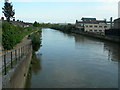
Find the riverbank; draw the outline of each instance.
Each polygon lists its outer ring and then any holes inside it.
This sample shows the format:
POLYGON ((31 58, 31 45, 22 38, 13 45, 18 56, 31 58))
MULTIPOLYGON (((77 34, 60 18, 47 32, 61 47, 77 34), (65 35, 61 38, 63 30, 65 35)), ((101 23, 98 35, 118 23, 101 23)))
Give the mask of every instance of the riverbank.
POLYGON ((108 36, 102 35, 91 33, 84 32, 77 30, 72 30, 71 33, 73 33, 87 36, 99 39, 104 40, 110 41, 116 43, 120 43, 120 37, 114 36, 108 36))
POLYGON ((39 71, 40 66, 39 68, 40 61, 37 59, 36 54, 35 52, 39 50, 37 49, 40 49, 42 45, 41 46, 41 41, 42 39, 41 38, 42 34, 41 36, 42 31, 40 29, 40 31, 35 33, 35 34, 30 35, 30 37, 32 40, 32 49, 33 47, 32 55, 31 62, 29 66, 28 75, 27 73, 26 83, 24 87, 25 88, 29 88, 30 82, 29 84, 32 72, 32 70, 36 69, 37 67, 39 71))
POLYGON ((61 31, 69 34, 69 33, 73 33, 87 36, 95 38, 102 40, 105 40, 110 41, 116 43, 120 43, 120 36, 114 36, 102 35, 88 32, 81 31, 76 28, 75 25, 70 24, 66 25, 53 24, 53 26, 52 24, 50 28, 53 29, 61 31))
POLYGON ((23 38, 27 35, 28 35, 33 32, 37 30, 37 27, 30 26, 30 27, 15 26, 7 22, 3 22, 5 23, 2 23, 2 43, 3 49, 1 50, 9 50, 13 49, 14 46, 21 42, 23 38))
POLYGON ((9 60, 10 62, 9 66, 8 64, 6 65, 7 69, 7 71, 5 75, 4 74, 3 72, 3 88, 24 88, 26 81, 30 65, 31 65, 32 54, 33 52, 33 42, 36 40, 33 40, 33 39, 36 34, 37 37, 37 33, 40 31, 38 30, 33 32, 30 35, 31 36, 33 37, 31 38, 28 37, 30 36, 28 35, 25 36, 22 41, 15 46, 14 47, 13 49, 6 52, 5 50, 2 54, 6 56, 5 61, 6 59, 6 62, 7 64, 9 60), (11 63, 11 59, 12 57, 12 61, 11 63))

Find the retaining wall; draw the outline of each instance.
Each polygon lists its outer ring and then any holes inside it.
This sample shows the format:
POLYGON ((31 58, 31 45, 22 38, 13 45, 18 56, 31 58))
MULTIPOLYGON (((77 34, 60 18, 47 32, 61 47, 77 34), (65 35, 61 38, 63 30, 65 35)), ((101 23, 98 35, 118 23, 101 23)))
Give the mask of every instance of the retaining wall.
POLYGON ((74 33, 88 36, 100 39, 107 40, 118 43, 120 43, 120 37, 114 36, 108 36, 96 34, 92 33, 82 32, 77 30, 73 30, 72 33, 74 33))
POLYGON ((24 88, 25 86, 26 81, 28 72, 29 70, 30 65, 32 57, 32 45, 28 53, 28 54, 23 57, 22 60, 18 61, 16 66, 12 69, 9 71, 7 75, 3 75, 3 88, 24 88))

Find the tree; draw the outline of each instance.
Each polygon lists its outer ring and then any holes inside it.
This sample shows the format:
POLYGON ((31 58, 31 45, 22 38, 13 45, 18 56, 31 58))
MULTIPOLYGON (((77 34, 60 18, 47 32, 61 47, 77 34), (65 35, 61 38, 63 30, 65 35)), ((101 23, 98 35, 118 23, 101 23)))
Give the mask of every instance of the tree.
POLYGON ((34 27, 38 27, 39 25, 40 24, 35 21, 33 24, 34 27))
POLYGON ((13 5, 7 1, 4 3, 4 7, 2 8, 3 10, 3 12, 8 22, 9 22, 12 17, 13 19, 13 17, 15 14, 15 10, 13 10, 13 5))

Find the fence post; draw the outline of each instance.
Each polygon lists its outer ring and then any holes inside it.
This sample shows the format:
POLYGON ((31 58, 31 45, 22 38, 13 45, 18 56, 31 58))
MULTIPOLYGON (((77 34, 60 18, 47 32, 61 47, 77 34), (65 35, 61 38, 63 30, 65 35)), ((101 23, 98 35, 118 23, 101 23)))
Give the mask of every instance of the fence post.
POLYGON ((12 51, 11 53, 11 69, 13 65, 12 62, 12 51))
POLYGON ((24 45, 23 47, 23 57, 24 55, 24 45))
POLYGON ((15 49, 15 58, 17 62, 17 51, 15 49))
POLYGON ((22 57, 22 46, 21 48, 21 59, 22 57))
POLYGON ((20 47, 19 49, 19 61, 20 59, 20 47))
POLYGON ((5 76, 7 71, 6 68, 6 53, 4 56, 4 66, 5 74, 4 72, 5 76))

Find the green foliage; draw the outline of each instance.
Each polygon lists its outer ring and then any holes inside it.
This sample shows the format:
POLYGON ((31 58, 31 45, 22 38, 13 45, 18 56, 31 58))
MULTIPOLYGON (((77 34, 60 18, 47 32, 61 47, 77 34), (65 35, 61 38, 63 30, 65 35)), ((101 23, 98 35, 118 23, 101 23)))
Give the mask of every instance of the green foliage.
POLYGON ((5 22, 4 24, 3 22, 2 29, 3 32, 2 37, 2 42, 4 49, 12 49, 15 44, 19 42, 20 42, 21 35, 20 37, 19 32, 19 28, 18 28, 14 26, 9 24, 10 23, 5 22))
POLYGON ((15 10, 13 10, 13 5, 10 4, 12 3, 5 2, 4 5, 3 9, 2 7, 3 11, 3 12, 8 22, 9 22, 11 17, 12 19, 15 14, 15 10))
POLYGON ((65 25, 53 24, 50 28, 63 31, 64 32, 71 33, 71 31, 77 29, 74 27, 76 26, 71 24, 65 25))
POLYGON ((27 35, 33 31, 34 31, 33 28, 34 27, 28 27, 24 28, 19 26, 15 26, 11 24, 7 23, 9 22, 4 22, 2 25, 2 44, 4 48, 5 49, 10 50, 11 49, 18 43, 27 35))
POLYGON ((39 27, 39 23, 35 21, 33 25, 35 27, 39 27))
POLYGON ((41 44, 41 29, 40 31, 31 35, 32 43, 33 50, 36 51, 40 48, 41 44))

